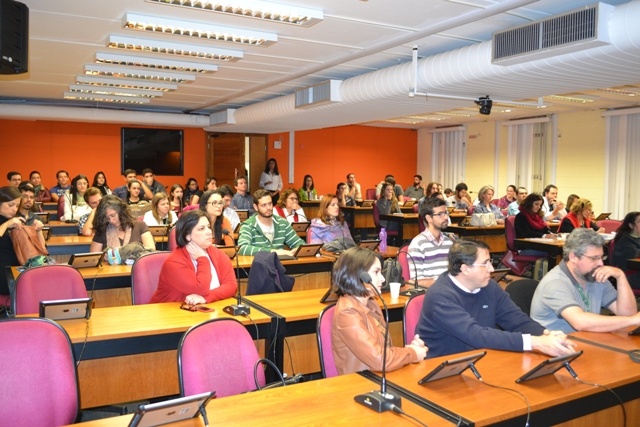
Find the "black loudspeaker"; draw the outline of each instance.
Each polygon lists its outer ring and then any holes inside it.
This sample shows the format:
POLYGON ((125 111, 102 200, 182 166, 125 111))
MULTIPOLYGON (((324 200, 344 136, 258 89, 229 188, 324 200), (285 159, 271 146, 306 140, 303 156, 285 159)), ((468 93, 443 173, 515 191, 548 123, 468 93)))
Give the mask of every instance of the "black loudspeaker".
POLYGON ((5 75, 26 73, 28 70, 28 42, 29 34, 28 29, 29 9, 25 4, 10 0, 0 0, 0 74, 5 75))

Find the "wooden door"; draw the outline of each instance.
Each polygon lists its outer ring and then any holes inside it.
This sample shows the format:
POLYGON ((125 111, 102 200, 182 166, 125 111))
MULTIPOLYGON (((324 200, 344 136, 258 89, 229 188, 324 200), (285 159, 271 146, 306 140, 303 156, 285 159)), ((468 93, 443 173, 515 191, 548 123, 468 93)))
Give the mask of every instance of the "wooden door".
POLYGON ((235 177, 245 174, 245 134, 223 133, 218 134, 209 134, 209 143, 207 169, 207 176, 212 176, 216 177, 218 185, 229 184, 233 190, 235 177))

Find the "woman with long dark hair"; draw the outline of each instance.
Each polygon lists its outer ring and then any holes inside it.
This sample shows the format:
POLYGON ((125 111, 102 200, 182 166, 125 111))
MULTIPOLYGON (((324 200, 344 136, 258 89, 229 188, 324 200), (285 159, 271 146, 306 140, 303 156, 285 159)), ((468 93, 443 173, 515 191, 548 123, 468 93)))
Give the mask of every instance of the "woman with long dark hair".
POLYGON ((316 192, 313 179, 311 175, 305 175, 303 181, 303 185, 298 191, 299 201, 317 200, 317 192, 316 192))
POLYGON ((20 265, 13 247, 12 241, 10 237, 10 230, 15 228, 22 227, 25 223, 25 218, 17 216, 21 201, 22 196, 20 192, 17 188, 10 186, 0 187, 0 268, 3 274, 0 274, 0 295, 10 295, 6 274, 4 274, 5 267, 20 265))
POLYGON ((393 347, 390 341, 385 343, 385 320, 379 305, 375 300, 376 294, 380 292, 384 279, 381 273, 381 263, 375 253, 367 249, 355 247, 345 251, 338 259, 334 265, 332 273, 332 286, 339 297, 335 308, 332 331, 332 347, 335 365, 340 375, 364 370, 383 371, 383 348, 387 346, 386 371, 394 370, 410 363, 416 363, 424 359, 428 350, 423 341, 416 335, 411 343, 403 347, 393 347))
POLYGON ((112 192, 107 183, 106 175, 102 171, 98 171, 94 176, 92 187, 98 188, 103 196, 108 195, 106 194, 111 194, 112 192))
POLYGON ((200 198, 203 194, 203 191, 200 190, 196 179, 192 177, 188 179, 184 188, 184 198, 186 201, 186 205, 198 206, 200 198))
POLYGON ((611 265, 618 267, 624 271, 632 288, 640 289, 640 272, 628 270, 627 263, 628 259, 636 258, 640 257, 640 212, 634 210, 626 215, 617 231, 614 240, 614 248, 611 257, 611 265))
MULTIPOLYGON (((515 217, 514 223, 516 238, 545 238, 556 239, 557 237, 550 229, 544 219, 544 212, 542 208, 543 200, 542 196, 537 193, 531 193, 525 199, 519 207, 519 212, 515 217)), ((526 249, 518 252, 523 255, 540 256, 546 256, 547 252, 531 249, 526 249)))
POLYGON ((210 222, 210 225, 213 232, 213 243, 217 245, 232 246, 234 245, 234 241, 230 234, 233 232, 230 221, 225 217, 223 216, 223 212, 225 203, 222 195, 219 190, 205 192, 201 198, 200 197, 199 209, 205 213, 210 222), (228 234, 223 233, 223 230, 227 230, 228 234))
POLYGON ((65 192, 64 197, 64 214, 61 220, 64 221, 78 221, 82 216, 91 212, 91 207, 86 202, 84 198, 84 194, 88 188, 88 179, 84 174, 79 174, 72 180, 70 189, 65 192))
POLYGON ((184 189, 181 185, 176 183, 171 186, 169 197, 172 210, 179 215, 182 213, 183 208, 187 206, 186 198, 184 196, 184 189))
POLYGON ((283 185, 282 178, 281 178, 275 158, 270 158, 267 162, 264 170, 261 175, 259 183, 259 187, 270 192, 273 205, 275 206, 279 198, 283 185))

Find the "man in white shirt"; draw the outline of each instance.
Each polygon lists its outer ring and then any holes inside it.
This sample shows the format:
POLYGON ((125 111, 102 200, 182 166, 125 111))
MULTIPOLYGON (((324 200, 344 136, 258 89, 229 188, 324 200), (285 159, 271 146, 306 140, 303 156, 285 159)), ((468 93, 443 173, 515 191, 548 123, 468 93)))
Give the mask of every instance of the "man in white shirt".
POLYGON ((347 195, 351 197, 355 200, 363 200, 360 184, 356 182, 355 176, 352 172, 347 175, 347 181, 348 191, 347 195))
POLYGON ((543 201, 544 219, 547 221, 557 220, 561 220, 567 213, 563 203, 557 200, 558 193, 558 189, 555 185, 551 184, 546 186, 543 192, 543 201))

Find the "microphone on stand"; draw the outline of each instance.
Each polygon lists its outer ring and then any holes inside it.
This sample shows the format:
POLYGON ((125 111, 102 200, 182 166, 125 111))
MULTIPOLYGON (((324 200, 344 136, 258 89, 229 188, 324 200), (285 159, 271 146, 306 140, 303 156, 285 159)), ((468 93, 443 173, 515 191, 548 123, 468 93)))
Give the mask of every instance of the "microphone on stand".
MULTIPOLYGON (((240 286, 239 263, 239 257, 236 253, 236 268, 237 290, 237 294, 236 296, 237 304, 228 305, 223 308, 223 311, 233 316, 245 316, 249 315, 251 311, 249 306, 243 304, 242 299, 240 286)), ((228 230, 223 229, 223 234, 229 234, 228 230)))
POLYGON ((371 286, 383 304, 386 324, 385 328, 383 358, 381 387, 380 391, 376 390, 363 394, 358 395, 354 397, 355 401, 379 413, 391 410, 398 413, 401 406, 401 398, 387 391, 386 374, 386 364, 387 348, 389 333, 389 317, 387 304, 381 296, 377 288, 371 284, 372 280, 371 276, 366 272, 362 272, 359 277, 362 282, 371 286))
POLYGON ((232 240, 234 243, 235 246, 235 240, 229 230, 223 229, 222 230, 222 234, 225 235, 229 236, 232 240))
POLYGON ((414 258, 408 253, 408 247, 405 247, 406 251, 401 250, 400 252, 404 252, 406 256, 410 259, 413 266, 415 279, 414 282, 414 288, 403 291, 399 294, 401 295, 410 297, 416 295, 422 294, 427 291, 425 289, 418 286, 418 278, 417 269, 414 258))

